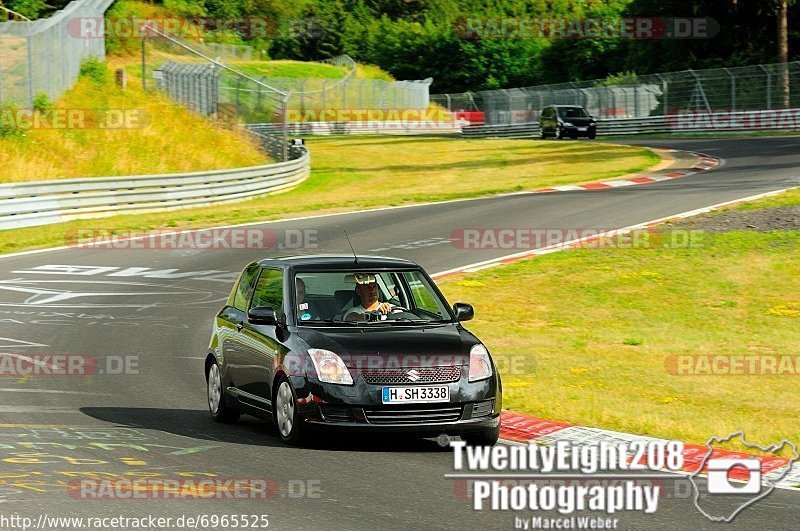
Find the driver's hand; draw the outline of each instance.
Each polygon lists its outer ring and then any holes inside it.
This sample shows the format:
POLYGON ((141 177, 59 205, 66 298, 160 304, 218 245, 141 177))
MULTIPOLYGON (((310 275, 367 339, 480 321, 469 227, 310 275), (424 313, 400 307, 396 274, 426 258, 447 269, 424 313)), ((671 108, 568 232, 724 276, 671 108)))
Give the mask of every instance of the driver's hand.
POLYGON ((386 302, 379 304, 378 311, 383 314, 387 314, 391 312, 392 306, 392 305, 386 302))

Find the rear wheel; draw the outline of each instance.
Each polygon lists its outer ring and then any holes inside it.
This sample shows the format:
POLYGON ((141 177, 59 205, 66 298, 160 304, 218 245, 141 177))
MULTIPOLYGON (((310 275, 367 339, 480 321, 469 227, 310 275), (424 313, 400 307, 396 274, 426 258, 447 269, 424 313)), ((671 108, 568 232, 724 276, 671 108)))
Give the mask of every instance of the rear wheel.
POLYGON ((292 445, 300 445, 304 438, 302 420, 299 411, 295 393, 290 383, 284 375, 278 382, 273 408, 273 418, 279 434, 284 443, 292 445))
POLYGON ((497 443, 499 436, 500 426, 485 430, 462 434, 462 438, 469 446, 493 446, 497 443))
POLYGON ((590 133, 589 132, 588 138, 591 139, 595 139, 596 137, 596 133, 594 132, 590 133))
POLYGON ((207 393, 209 409, 212 416, 215 421, 223 423, 231 423, 237 421, 240 416, 240 411, 234 406, 230 405, 230 398, 226 395, 222 385, 222 379, 218 364, 214 362, 209 365, 207 376, 207 393))

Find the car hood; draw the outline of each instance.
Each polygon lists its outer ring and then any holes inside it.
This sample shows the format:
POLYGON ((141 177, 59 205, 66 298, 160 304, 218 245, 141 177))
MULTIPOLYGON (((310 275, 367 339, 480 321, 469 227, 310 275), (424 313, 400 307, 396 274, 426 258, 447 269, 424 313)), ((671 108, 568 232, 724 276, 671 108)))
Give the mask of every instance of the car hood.
POLYGON ((424 327, 411 327, 399 326, 346 328, 340 329, 300 328, 297 333, 311 348, 325 349, 336 353, 341 357, 349 369, 469 365, 469 349, 478 342, 471 334, 455 324, 424 327))

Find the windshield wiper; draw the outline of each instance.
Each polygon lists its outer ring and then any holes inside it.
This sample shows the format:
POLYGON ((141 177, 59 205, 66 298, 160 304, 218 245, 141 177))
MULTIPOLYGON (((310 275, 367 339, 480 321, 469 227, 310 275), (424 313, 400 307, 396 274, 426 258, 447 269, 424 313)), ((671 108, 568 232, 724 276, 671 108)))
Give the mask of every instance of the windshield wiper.
POLYGON ((299 321, 300 323, 314 325, 336 325, 353 326, 357 326, 359 322, 351 321, 346 321, 331 319, 324 319, 322 320, 299 321))

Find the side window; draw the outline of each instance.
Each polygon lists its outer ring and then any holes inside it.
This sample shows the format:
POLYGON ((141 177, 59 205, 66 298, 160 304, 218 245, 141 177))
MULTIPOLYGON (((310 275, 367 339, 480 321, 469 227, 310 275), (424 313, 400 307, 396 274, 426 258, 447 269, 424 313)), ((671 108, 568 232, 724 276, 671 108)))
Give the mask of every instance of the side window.
POLYGON ((247 308, 247 303, 248 295, 257 275, 259 268, 258 264, 253 263, 248 267, 241 276, 234 295, 233 306, 238 309, 244 312, 247 308))
POLYGON ((283 271, 278 269, 264 269, 261 274, 256 285, 252 300, 251 307, 271 307, 275 310, 277 315, 281 315, 283 308, 283 271))

